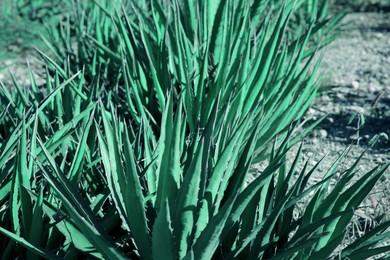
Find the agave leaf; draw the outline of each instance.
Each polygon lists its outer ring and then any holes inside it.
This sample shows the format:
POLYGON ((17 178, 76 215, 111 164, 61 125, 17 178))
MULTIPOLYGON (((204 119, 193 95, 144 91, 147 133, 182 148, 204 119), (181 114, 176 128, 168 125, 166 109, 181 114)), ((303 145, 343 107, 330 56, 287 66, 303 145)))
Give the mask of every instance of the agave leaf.
MULTIPOLYGON (((62 128, 64 123, 64 113, 65 113, 63 105, 64 104, 63 95, 56 95, 54 98, 54 102, 56 117, 57 118, 59 127, 62 128)), ((60 80, 59 75, 57 70, 56 70, 54 79, 54 83, 55 87, 59 86, 60 84, 60 80)))
POLYGON ((121 56, 123 57, 122 62, 123 62, 122 66, 124 73, 123 71, 123 76, 125 92, 126 101, 127 101, 130 112, 137 123, 140 124, 141 121, 139 113, 140 115, 141 113, 143 120, 146 120, 147 118, 145 111, 142 109, 143 105, 136 86, 135 85, 131 77, 129 68, 129 64, 124 62, 126 60, 122 51, 121 52, 121 56), (132 96, 136 96, 133 99, 132 96), (133 88, 131 86, 132 84, 133 88), (139 111, 136 110, 138 109, 139 111))
MULTIPOLYGON (((320 239, 321 237, 326 235, 329 233, 327 232, 318 232, 318 229, 327 224, 340 217, 340 216, 349 215, 353 211, 350 209, 345 211, 334 213, 329 216, 320 219, 306 226, 298 233, 294 234, 294 236, 282 247, 285 248, 281 250, 282 253, 284 249, 286 250, 290 250, 288 249, 293 248, 298 245, 306 243, 306 239, 308 239, 304 237, 307 235, 312 237, 316 237, 317 241, 316 244, 320 239), (318 233, 317 235, 315 234, 318 233)), ((301 218, 297 224, 297 225, 301 225, 299 224, 302 223, 301 218)), ((291 231, 294 229, 290 229, 287 231, 291 231)))
POLYGON ((28 99, 23 92, 23 91, 20 86, 17 82, 17 81, 13 73, 11 71, 10 76, 11 74, 11 78, 15 87, 16 88, 18 93, 21 98, 23 105, 24 108, 28 108, 29 106, 29 101, 28 99))
POLYGON ((19 213, 20 209, 19 190, 21 186, 17 174, 13 174, 12 177, 12 182, 10 198, 10 211, 12 227, 13 231, 15 232, 17 236, 21 236, 21 226, 18 224, 21 223, 21 218, 19 213))
POLYGON ((229 217, 225 226, 224 234, 239 220, 242 213, 244 211, 248 204, 258 191, 260 189, 263 187, 268 179, 268 177, 275 173, 275 171, 284 163, 277 161, 280 159, 277 159, 272 162, 269 165, 263 172, 263 173, 247 186, 240 194, 236 200, 234 205, 233 210, 229 217))
POLYGON ((167 199, 170 204, 174 202, 180 187, 181 170, 180 163, 181 149, 180 144, 181 133, 180 133, 182 125, 181 121, 182 115, 182 104, 180 103, 173 122, 173 104, 172 97, 168 97, 166 110, 163 117, 158 149, 161 151, 158 158, 159 162, 158 173, 158 183, 156 201, 156 206, 157 212, 167 199))
MULTIPOLYGON (((279 172, 275 189, 273 199, 275 200, 271 200, 271 205, 275 203, 275 201, 279 201, 286 195, 288 190, 293 188, 290 187, 295 185, 295 193, 292 194, 292 200, 297 197, 300 197, 300 194, 303 189, 302 185, 306 169, 307 163, 302 170, 297 180, 294 182, 293 178, 302 150, 302 143, 289 170, 287 176, 286 173, 287 171, 283 166, 279 172)), ((286 208, 282 215, 279 217, 278 222, 276 228, 274 232, 275 236, 279 237, 278 245, 283 244, 289 240, 287 233, 284 237, 283 231, 289 228, 293 222, 294 207, 289 207, 287 202, 286 208)))
POLYGON ((337 169, 341 161, 344 157, 346 154, 347 150, 345 150, 338 158, 327 172, 324 177, 327 181, 327 182, 320 186, 320 187, 310 201, 305 210, 302 220, 303 225, 300 228, 307 224, 312 223, 313 220, 315 220, 315 214, 320 211, 316 211, 318 207, 320 207, 322 201, 323 201, 329 185, 330 179, 329 177, 333 175, 337 169))
POLYGON ((110 124, 106 115, 105 114, 106 112, 101 103, 102 116, 106 138, 106 143, 103 137, 103 134, 96 124, 97 137, 98 136, 99 147, 102 159, 108 186, 112 194, 112 197, 114 201, 120 217, 123 223, 128 226, 128 217, 126 211, 126 205, 124 201, 124 186, 126 185, 126 181, 124 176, 123 167, 121 163, 121 157, 119 153, 118 143, 116 135, 117 133, 110 124))
MULTIPOLYGON (((260 129, 257 127, 250 137, 242 153, 239 161, 234 172, 227 188, 224 192, 224 199, 228 198, 243 189, 248 172, 252 165, 252 159, 254 150, 256 146, 256 142, 254 141, 257 137, 260 129)), ((256 222, 258 202, 256 197, 260 196, 258 191, 255 196, 253 196, 249 203, 244 210, 241 217, 240 232, 240 236, 244 236, 250 232, 253 228, 256 222)), ((227 231, 226 228, 222 235, 224 237, 227 231)), ((228 249, 229 253, 233 249, 228 249)), ((218 197, 222 199, 222 195, 218 197)))
MULTIPOLYGON (((286 208, 285 206, 290 199, 292 195, 298 187, 296 186, 291 188, 292 190, 288 192, 284 198, 276 203, 269 215, 256 227, 254 228, 254 232, 251 233, 246 240, 245 238, 243 245, 240 247, 243 249, 247 243, 253 240, 253 244, 263 246, 273 240, 273 231, 278 219, 282 213, 286 208)), ((261 247, 255 247, 250 249, 249 258, 253 259, 261 257, 261 255, 264 253, 258 249, 261 247)), ((238 250, 235 255, 240 251, 238 250)))
MULTIPOLYGON (((60 129, 51 136, 49 140, 45 142, 45 147, 51 152, 55 151, 58 147, 69 141, 69 136, 79 122, 80 121, 88 117, 93 109, 95 108, 96 104, 89 104, 91 105, 87 106, 85 110, 76 116, 69 122, 67 123, 60 129)), ((41 156, 45 155, 41 154, 42 150, 37 148, 37 154, 39 154, 38 158, 40 159, 41 156)))
POLYGON ((59 181, 50 174, 39 164, 38 164, 47 180, 61 199, 72 219, 80 229, 81 231, 96 248, 103 255, 109 258, 118 259, 124 259, 112 243, 104 230, 99 224, 89 207, 85 205, 85 201, 71 183, 60 170, 52 157, 44 146, 42 142, 38 139, 40 145, 50 165, 54 171, 59 181))
POLYGON ((24 247, 38 255, 39 255, 44 258, 51 259, 61 259, 61 258, 55 255, 54 255, 50 252, 40 248, 33 245, 23 238, 7 230, 2 227, 0 227, 0 233, 1 233, 9 238, 13 240, 24 247))
MULTIPOLYGON (((47 200, 43 200, 42 209, 45 214, 51 219, 50 225, 55 225, 62 234, 70 241, 72 241, 73 245, 82 252, 89 254, 95 257, 103 257, 102 254, 98 252, 91 242, 86 237, 86 235, 77 228, 72 220, 70 220, 66 214, 54 205, 50 203, 47 200)), ((32 191, 28 191, 30 195, 35 201, 39 201, 39 197, 37 197, 32 191)))
POLYGON ((175 259, 174 240, 172 232, 170 211, 168 199, 166 199, 160 210, 157 215, 156 220, 153 227, 152 244, 153 259, 175 259))
POLYGON ((178 254, 180 259, 184 257, 187 253, 192 244, 191 244, 193 233, 195 227, 197 214, 196 210, 198 206, 198 195, 201 176, 202 174, 201 169, 203 157, 202 156, 204 148, 204 140, 201 139, 197 150, 196 150, 190 166, 184 177, 183 182, 179 191, 176 205, 175 216, 172 220, 175 220, 174 225, 174 229, 178 254))
MULTIPOLYGON (((43 189, 41 186, 39 193, 35 206, 32 213, 31 224, 30 229, 27 234, 28 234, 28 241, 33 245, 37 246, 41 246, 42 243, 44 239, 42 229, 43 231, 43 208, 42 210, 43 204, 43 189)), ((28 252, 26 256, 30 259, 36 259, 36 256, 28 252)), ((23 187, 26 193, 30 196, 27 190, 23 187)))
POLYGON ((5 87, 2 81, 0 81, 0 85, 2 93, 2 98, 5 99, 4 103, 7 103, 12 105, 15 110, 16 108, 15 99, 11 94, 8 89, 8 88, 5 87))
MULTIPOLYGON (((232 4, 227 2, 226 0, 221 0, 216 3, 213 17, 213 20, 205 20, 209 28, 207 37, 210 38, 209 43, 209 49, 211 53, 215 56, 215 59, 221 61, 221 64, 225 64, 224 59, 227 59, 228 52, 225 50, 231 45, 226 42, 228 37, 227 30, 227 15, 228 17, 227 10, 232 4)), ((209 9, 205 10, 208 16, 213 11, 209 9)), ((226 71, 219 71, 223 73, 226 73, 226 71)), ((217 78, 223 78, 218 76, 217 76, 217 78)), ((233 34, 229 34, 232 36, 233 39, 233 34)))
POLYGON ((224 196, 222 194, 218 194, 217 199, 216 205, 219 205, 224 197, 228 197, 232 196, 237 190, 241 190, 244 188, 245 182, 247 178, 247 174, 249 170, 252 165, 252 161, 254 153, 256 146, 256 141, 255 141, 259 134, 260 130, 258 122, 256 127, 249 138, 246 142, 246 145, 243 150, 238 161, 238 165, 237 165, 228 182, 226 180, 225 184, 226 186, 221 189, 223 191, 224 196))
POLYGON ((8 181, 8 182, 4 184, 3 182, 0 188, 0 203, 2 203, 8 196, 11 193, 12 181, 8 181))
POLYGON ((58 60, 60 61, 63 60, 64 56, 63 58, 61 54, 58 49, 59 48, 54 47, 50 41, 42 34, 40 36, 46 46, 57 59, 58 60))
POLYGON ((320 118, 310 125, 305 127, 305 129, 296 136, 292 138, 292 139, 290 142, 290 146, 294 146, 296 143, 300 141, 309 133, 321 123, 328 115, 327 114, 320 118))
MULTIPOLYGON (((125 11, 124 14, 127 28, 131 33, 127 33, 125 25, 120 18, 118 10, 116 13, 118 26, 122 36, 125 42, 125 46, 126 54, 130 57, 137 57, 137 61, 143 61, 142 63, 149 63, 149 66, 147 67, 139 62, 136 64, 139 75, 139 79, 141 80, 141 85, 151 94, 149 96, 156 95, 157 99, 158 111, 162 111, 165 106, 165 100, 163 86, 160 84, 159 77, 157 74, 157 69, 158 65, 156 64, 153 56, 151 47, 148 42, 145 38, 146 37, 144 32, 145 30, 149 37, 152 37, 151 32, 144 28, 142 23, 143 19, 140 16, 139 12, 136 12, 141 20, 140 19, 138 34, 139 32, 140 41, 143 46, 137 46, 137 43, 135 42, 134 29, 134 25, 130 24, 129 18, 125 11), (147 87, 146 78, 147 70, 151 70, 152 74, 152 80, 154 87, 152 90, 147 87), (145 55, 146 59, 140 56, 141 53, 145 55)), ((153 97, 152 102, 156 101, 153 97)))
MULTIPOLYGON (((260 252, 261 247, 270 242, 268 234, 272 230, 277 218, 282 211, 284 206, 282 202, 275 206, 276 210, 271 211, 271 213, 268 218, 267 218, 259 224, 247 235, 243 238, 241 238, 240 244, 238 244, 237 248, 231 253, 234 258, 238 257, 241 252, 251 243, 261 245, 255 248, 251 248, 250 255, 249 257, 254 257, 259 258, 262 252, 260 252), (259 232, 265 237, 258 236, 259 232), (271 226, 266 226, 267 223, 271 226), (259 241, 262 244, 258 244, 259 241)), ((287 203, 284 199, 283 203, 287 203)), ((250 259, 256 259, 252 258, 250 259)))
POLYGON ((238 193, 233 196, 229 197, 225 203, 221 208, 216 215, 212 217, 191 249, 186 255, 183 259, 192 259, 190 258, 199 259, 210 259, 210 256, 212 256, 220 243, 223 230, 224 230, 226 221, 227 221, 230 214, 235 203, 238 193))
POLYGON ((342 193, 342 192, 356 172, 355 170, 358 165, 359 162, 362 158, 365 152, 363 152, 350 168, 346 171, 343 174, 336 184, 332 189, 331 193, 325 198, 318 208, 316 214, 313 216, 316 218, 329 215, 333 210, 334 213, 334 208, 336 203, 339 199, 342 193))
POLYGON ((298 253, 304 250, 309 247, 312 247, 318 240, 323 234, 320 234, 316 236, 309 237, 309 234, 303 236, 304 242, 294 246, 287 249, 278 251, 275 255, 269 258, 274 260, 281 259, 291 259, 298 253))
MULTIPOLYGON (((367 173, 362 177, 342 194, 335 204, 333 211, 334 212, 340 211, 346 209, 352 208, 356 208, 363 200, 368 194, 377 181, 382 175, 389 166, 390 165, 385 165, 377 171, 378 167, 374 168, 371 172, 367 173)), ((325 228, 326 231, 330 231, 328 235, 321 238, 316 248, 317 250, 321 249, 322 254, 330 254, 332 249, 329 246, 329 241, 336 238, 339 234, 343 234, 343 231, 350 221, 352 214, 349 216, 342 217, 338 220, 335 220, 327 226, 325 228)))
MULTIPOLYGON (((386 172, 390 165, 388 162, 387 164, 380 166, 376 167, 367 173, 362 177, 346 191, 343 194, 344 198, 350 198, 349 195, 351 195, 352 199, 348 201, 347 208, 349 207, 356 208, 367 196, 381 176, 386 172)), ((344 206, 344 203, 340 204, 344 206)))
MULTIPOLYGON (((203 135, 204 145, 205 149, 203 149, 203 158, 210 158, 212 150, 213 138, 213 134, 215 130, 215 126, 217 118, 218 109, 219 103, 219 98, 215 103, 209 119, 204 130, 203 135)), ((209 201, 203 198, 200 203, 200 207, 194 238, 196 240, 208 222, 209 218, 209 201)), ((205 192, 206 184, 208 180, 208 176, 205 174, 202 174, 201 176, 199 193, 202 197, 205 192)), ((201 172, 206 173, 209 171, 209 160, 202 160, 202 167, 201 172)), ((189 153, 192 154, 192 151, 189 153)), ((187 161, 190 162, 190 160, 187 161)))
POLYGON ((255 101, 258 97, 262 86, 265 81, 270 69, 272 61, 276 52, 276 50, 279 46, 282 38, 283 32, 286 28, 289 15, 285 15, 285 7, 283 7, 279 14, 272 34, 266 45, 263 50, 261 49, 260 55, 262 55, 263 51, 268 54, 261 57, 261 62, 257 65, 263 69, 254 70, 257 75, 254 75, 255 79, 251 78, 250 82, 252 82, 253 86, 247 95, 247 100, 245 104, 243 109, 244 115, 248 113, 250 109, 254 104, 255 101))
POLYGON ((17 169, 17 175, 19 186, 20 205, 22 216, 21 221, 24 232, 27 232, 30 228, 31 223, 32 207, 30 198, 28 194, 22 187, 30 188, 30 180, 32 176, 28 175, 27 162, 27 130, 25 120, 22 120, 22 128, 21 139, 19 149, 17 169))
POLYGON ((388 222, 381 223, 378 226, 367 232, 361 237, 356 240, 341 251, 341 258, 350 257, 353 255, 359 255, 372 247, 373 247, 379 243, 383 243, 385 240, 389 238, 389 233, 387 230, 389 226, 390 228, 390 221, 386 221, 388 222))
MULTIPOLYGON (((156 163, 155 162, 157 158, 157 155, 155 155, 156 151, 153 151, 154 147, 158 147, 157 146, 154 135, 150 128, 149 129, 145 123, 144 126, 144 136, 143 134, 144 139, 144 143, 145 147, 144 151, 145 163, 144 162, 145 170, 145 175, 147 180, 147 184, 148 190, 150 194, 155 194, 156 192, 156 176, 155 167, 156 163)), ((155 197, 154 195, 152 201, 155 201, 155 197)))
POLYGON ((166 89, 163 89, 164 86, 161 85, 157 69, 157 65, 152 53, 152 46, 149 45, 150 40, 145 40, 146 37, 144 33, 143 27, 143 23, 141 21, 139 25, 140 27, 140 34, 142 43, 148 59, 149 65, 149 69, 151 70, 154 89, 155 90, 159 106, 160 112, 165 106, 166 101, 164 96, 166 89))
POLYGON ((221 186, 221 181, 226 182, 222 187, 226 186, 227 182, 230 177, 229 174, 232 174, 233 172, 234 163, 239 155, 240 151, 237 147, 241 147, 244 138, 244 134, 247 129, 248 124, 249 120, 245 120, 239 127, 232 135, 217 161, 215 166, 212 171, 211 176, 206 188, 205 193, 205 198, 209 197, 208 203, 212 208, 212 214, 215 215, 218 209, 215 204, 217 197, 217 193, 223 193, 225 190, 220 190, 221 186))
POLYGON ((145 212, 144 203, 144 198, 142 192, 142 187, 138 177, 136 167, 135 156, 131 145, 129 139, 127 128, 125 128, 124 146, 125 164, 125 170, 128 184, 125 196, 127 197, 127 202, 128 204, 126 208, 127 210, 129 226, 133 234, 133 238, 136 244, 140 251, 141 256, 146 259, 151 258, 151 251, 152 247, 150 239, 149 231, 147 225, 147 220, 145 212))
POLYGON ((187 17, 184 20, 184 27, 186 32, 188 32, 188 36, 192 41, 198 26, 197 21, 197 12, 196 8, 199 4, 195 1, 193 0, 189 0, 187 1, 183 1, 179 4, 181 4, 181 9, 183 17, 187 17))
MULTIPOLYGON (((367 249, 363 251, 356 252, 347 256, 350 259, 363 260, 370 259, 370 258, 380 254, 387 253, 390 251, 390 246, 382 246, 380 247, 367 249)), ((386 259, 387 257, 386 255, 385 257, 381 259, 386 259)))
MULTIPOLYGON (((269 177, 270 176, 275 173, 277 169, 281 166, 281 163, 276 160, 271 162, 268 167, 264 170, 262 174, 258 177, 243 190, 238 196, 236 200, 232 210, 225 224, 224 229, 221 236, 221 240, 225 238, 235 223, 237 223, 241 217, 243 213, 249 206, 249 204, 254 197, 259 191, 266 183, 269 177)), ((252 241, 250 239, 244 241, 249 242, 240 250, 238 247, 241 245, 237 243, 237 247, 233 249, 230 255, 233 256, 234 252, 240 251, 245 248, 246 245, 252 241)))
POLYGON ((94 109, 90 114, 89 120, 85 127, 83 131, 82 137, 77 147, 75 155, 69 171, 69 175, 68 176, 69 180, 75 184, 78 183, 81 174, 82 166, 84 163, 84 155, 85 151, 87 148, 87 140, 92 122, 93 122, 94 113, 94 109))
MULTIPOLYGON (((293 185, 293 174, 301 157, 301 156, 303 144, 302 142, 301 144, 296 155, 294 160, 287 175, 286 176, 286 172, 280 171, 279 172, 277 182, 275 189, 275 201, 279 201, 284 197, 287 192, 288 188, 293 185)), ((300 175, 302 178, 304 174, 303 170, 300 175)), ((298 181, 294 184, 296 185, 299 184, 298 181)), ((301 190, 299 189, 299 187, 297 191, 301 190)), ((283 159, 286 160, 286 158, 283 159)))
POLYGON ((36 50, 48 64, 52 65, 55 69, 60 74, 62 78, 69 78, 69 77, 63 68, 52 59, 48 56, 38 49, 36 47, 36 50))
POLYGON ((70 77, 62 67, 48 56, 42 52, 38 49, 36 49, 37 51, 43 58, 46 62, 54 67, 56 72, 58 72, 61 77, 67 80, 60 85, 62 87, 65 85, 70 84, 71 88, 84 100, 88 100, 87 96, 84 96, 86 95, 79 91, 78 92, 77 86, 73 81, 73 79, 77 77, 77 75, 82 71, 77 72, 76 74, 71 77, 70 77))
POLYGON ((102 44, 99 40, 97 40, 93 37, 89 35, 86 35, 96 46, 99 50, 106 54, 115 61, 119 63, 120 61, 121 63, 121 57, 110 49, 102 44))
MULTIPOLYGON (((38 112, 42 112, 45 107, 50 103, 51 103, 54 98, 55 100, 55 98, 59 92, 63 90, 63 88, 69 84, 72 84, 74 79, 82 72, 80 71, 74 75, 66 80, 62 83, 61 84, 57 83, 54 90, 40 102, 40 103, 37 110, 38 112)), ((31 120, 26 124, 30 125, 32 120, 31 120)), ((49 80, 48 82, 50 82, 49 80)))
POLYGON ((34 122, 33 131, 31 135, 30 146, 29 150, 28 152, 30 156, 27 157, 28 161, 27 170, 27 176, 30 176, 30 180, 33 175, 34 171, 33 166, 34 168, 34 159, 32 158, 36 157, 37 153, 37 146, 38 126, 38 117, 39 117, 38 113, 36 113, 34 122))
POLYGON ((33 98, 31 101, 35 106, 39 106, 38 105, 42 98, 41 97, 40 92, 37 85, 34 75, 29 62, 27 62, 28 70, 29 77, 31 86, 32 93, 30 94, 34 97, 33 98))

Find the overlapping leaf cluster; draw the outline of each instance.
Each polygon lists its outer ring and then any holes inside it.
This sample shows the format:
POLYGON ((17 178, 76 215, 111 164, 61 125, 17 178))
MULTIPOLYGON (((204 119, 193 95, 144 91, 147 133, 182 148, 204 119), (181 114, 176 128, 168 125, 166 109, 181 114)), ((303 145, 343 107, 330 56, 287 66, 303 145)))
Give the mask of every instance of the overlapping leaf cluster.
MULTIPOLYGON (((343 173, 337 185, 329 190, 330 181, 341 159, 328 172, 323 181, 313 186, 306 185, 318 165, 311 169, 306 165, 295 178, 301 149, 290 169, 285 166, 288 149, 306 133, 293 137, 293 126, 302 116, 316 95, 317 87, 316 72, 320 62, 313 57, 322 43, 315 45, 318 36, 329 37, 337 21, 326 17, 326 3, 319 7, 316 1, 181 1, 71 1, 72 8, 64 16, 53 18, 50 28, 51 38, 44 39, 51 50, 51 54, 40 53, 47 66, 44 85, 39 86, 30 68, 30 87, 20 86, 15 79, 12 90, 1 84, 0 197, 0 243, 4 258, 17 255, 21 257, 72 258, 83 257, 114 259, 132 258, 153 259, 267 258, 286 259, 327 258, 341 244, 345 229, 358 206, 388 166, 375 168, 351 186, 347 185, 354 175, 357 163, 343 173), (268 167, 248 186, 246 182, 251 166, 261 155, 269 157, 268 167), (314 193, 303 213, 297 216, 297 202, 307 197, 310 192, 314 193), (305 22, 299 23, 298 12, 303 8, 310 11, 300 12, 305 22)), ((377 247, 390 223, 384 223, 342 251, 341 257, 351 257, 361 252, 372 255, 387 251, 388 247, 377 247)))

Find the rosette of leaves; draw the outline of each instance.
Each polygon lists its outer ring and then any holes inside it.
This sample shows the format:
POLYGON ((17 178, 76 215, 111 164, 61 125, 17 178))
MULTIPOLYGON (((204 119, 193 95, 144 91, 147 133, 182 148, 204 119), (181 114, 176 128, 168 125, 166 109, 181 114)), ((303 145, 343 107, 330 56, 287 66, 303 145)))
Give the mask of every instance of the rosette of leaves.
MULTIPOLYGON (((286 2, 277 13, 266 14, 267 1, 198 1, 146 2, 140 5, 130 2, 113 6, 103 1, 79 3, 93 6, 91 13, 78 10, 78 20, 73 21, 79 31, 88 36, 79 39, 75 54, 67 29, 58 35, 58 46, 50 45, 55 57, 41 53, 47 65, 45 86, 38 86, 31 70, 29 74, 31 87, 20 86, 15 79, 13 89, 1 84, 0 193, 0 243, 4 258, 15 257, 32 259, 40 257, 53 258, 160 259, 263 258, 290 259, 329 258, 340 244, 353 213, 388 166, 374 168, 350 186, 357 162, 343 173, 336 186, 329 186, 342 156, 318 184, 308 185, 308 180, 318 166, 298 168, 300 149, 291 167, 286 167, 287 150, 303 136, 292 137, 293 125, 303 114, 316 94, 317 86, 315 75, 319 62, 314 61, 314 52, 306 48, 316 24, 312 24, 297 40, 289 41, 285 33, 291 16, 296 10, 294 3, 286 2), (246 186, 246 181, 255 160, 271 146, 268 167, 252 182, 246 186), (61 43, 70 45, 68 55, 62 52, 61 43), (302 209, 298 202, 304 199, 309 202, 302 209), (97 47, 83 51, 83 45, 97 47), (314 71, 308 70, 314 62, 314 71)), ((385 222, 345 249, 341 256, 351 257, 362 251, 366 256, 379 254, 389 249, 381 245, 389 223, 385 222)))
MULTIPOLYGON (((279 81, 280 85, 299 84, 314 85, 315 77, 305 84, 302 80, 309 67, 303 65, 311 63, 315 52, 321 45, 312 45, 312 38, 326 27, 330 33, 340 19, 328 19, 326 4, 321 6, 321 16, 317 17, 305 12, 305 21, 295 20, 297 12, 309 5, 312 11, 317 7, 316 1, 288 1, 284 4, 280 1, 223 1, 212 3, 205 1, 173 1, 167 4, 163 1, 144 1, 135 3, 131 1, 80 1, 73 4, 74 13, 64 17, 60 23, 49 24, 51 36, 46 42, 57 64, 68 67, 70 72, 74 73, 84 68, 86 81, 91 82, 98 79, 106 84, 100 91, 119 93, 118 86, 128 85, 117 99, 125 99, 131 109, 123 112, 136 119, 134 123, 139 123, 142 116, 144 121, 149 121, 151 115, 154 126, 158 130, 167 92, 173 88, 173 99, 184 94, 184 108, 188 113, 190 130, 193 131, 199 120, 202 128, 220 89, 224 103, 231 95, 236 96, 235 101, 244 116, 254 106, 259 106, 257 101, 273 97, 279 87, 273 87, 273 82, 279 81), (147 118, 141 110, 140 106, 147 108, 147 118), (296 21, 292 31, 292 20, 296 21)), ((262 106, 270 106, 271 102, 264 100, 262 106)), ((97 91, 92 88, 85 91, 97 91)))

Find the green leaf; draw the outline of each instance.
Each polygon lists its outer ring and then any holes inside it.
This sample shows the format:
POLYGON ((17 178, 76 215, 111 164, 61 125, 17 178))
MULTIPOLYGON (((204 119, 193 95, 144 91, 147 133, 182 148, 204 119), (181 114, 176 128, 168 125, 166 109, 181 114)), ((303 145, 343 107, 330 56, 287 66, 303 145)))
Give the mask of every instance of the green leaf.
POLYGON ((183 258, 191 247, 192 236, 195 227, 197 214, 196 210, 198 206, 198 198, 199 186, 202 172, 201 171, 202 161, 204 158, 202 157, 204 146, 204 142, 202 138, 191 162, 190 167, 186 173, 180 190, 178 194, 174 219, 174 228, 179 259, 183 258))
MULTIPOLYGON (((101 258, 103 257, 101 253, 98 252, 94 246, 89 240, 84 232, 81 231, 76 227, 74 222, 69 219, 67 214, 59 209, 54 205, 50 203, 46 200, 43 200, 42 209, 45 214, 50 218, 50 226, 55 225, 63 236, 65 236, 68 240, 72 242, 75 247, 81 251, 94 257, 101 258)), ((39 201, 39 197, 37 197, 33 192, 29 191, 30 195, 34 200, 39 201)), ((56 231, 51 231, 54 233, 56 231)))
POLYGON ((152 247, 147 222, 144 205, 144 200, 141 183, 137 174, 136 163, 136 158, 129 140, 129 135, 126 127, 125 130, 124 145, 125 165, 125 169, 127 180, 128 185, 126 190, 125 195, 127 202, 126 206, 128 216, 128 220, 130 228, 133 234, 133 238, 136 244, 140 251, 141 256, 145 259, 150 259, 152 247))
POLYGON ((386 231, 390 225, 390 221, 386 221, 388 222, 381 223, 378 226, 367 232, 362 236, 349 245, 341 251, 341 257, 345 258, 347 257, 351 258, 353 255, 358 256, 360 256, 360 254, 364 254, 365 251, 375 246, 380 243, 382 243, 389 239, 389 233, 390 232, 386 231))
POLYGON ((96 124, 96 128, 98 136, 99 145, 106 176, 108 186, 112 194, 112 197, 114 201, 120 217, 125 225, 128 226, 128 218, 126 209, 125 196, 126 185, 126 181, 124 173, 124 169, 122 164, 122 160, 120 152, 119 133, 117 127, 115 127, 116 122, 115 121, 116 119, 114 113, 111 113, 111 117, 113 122, 114 127, 110 123, 107 115, 104 107, 102 103, 100 103, 101 112, 105 134, 106 140, 104 140, 103 135, 96 124))
POLYGON ((69 180, 75 184, 80 180, 80 177, 84 160, 85 152, 88 147, 87 146, 87 139, 89 135, 91 125, 93 121, 94 116, 94 112, 93 110, 86 125, 84 129, 83 130, 82 137, 77 147, 75 155, 69 171, 69 175, 68 176, 69 180))
POLYGON ((21 187, 30 188, 30 180, 32 176, 30 176, 27 167, 27 129, 26 124, 23 118, 22 125, 21 139, 19 147, 17 175, 19 186, 20 205, 22 216, 22 226, 25 233, 30 229, 32 213, 32 207, 30 198, 27 192, 21 187))
POLYGON ((170 211, 169 204, 167 199, 161 208, 156 218, 155 222, 153 226, 152 245, 153 259, 175 259, 174 241, 172 232, 170 211))
POLYGON ((192 259, 190 258, 199 259, 210 259, 216 250, 221 241, 221 236, 227 220, 230 215, 236 199, 237 198, 237 194, 234 196, 229 197, 225 203, 214 217, 212 217, 198 238, 190 251, 186 255, 184 259, 192 259))
POLYGON ((51 253, 50 252, 40 248, 33 245, 23 238, 11 232, 10 232, 2 227, 0 227, 0 233, 1 233, 11 239, 23 246, 32 252, 33 252, 38 255, 39 255, 44 258, 49 259, 61 259, 61 258, 51 253))
POLYGON ((40 164, 39 165, 46 179, 61 199, 72 219, 80 230, 102 255, 110 259, 124 259, 121 253, 117 250, 104 230, 99 224, 92 212, 90 208, 86 205, 84 200, 72 184, 59 169, 56 164, 53 157, 49 153, 40 140, 38 139, 40 145, 51 167, 59 181, 45 170, 40 164))
MULTIPOLYGON (((32 214, 31 225, 30 229, 28 233, 28 241, 33 245, 37 246, 41 246, 42 243, 44 238, 43 236, 43 232, 42 232, 44 224, 43 219, 43 189, 41 186, 39 193, 37 201, 36 201, 34 209, 32 214)), ((28 252, 27 257, 30 259, 35 259, 36 257, 28 252)))
POLYGON ((176 198, 179 187, 180 187, 181 169, 180 163, 181 149, 180 145, 181 141, 181 129, 182 125, 181 121, 182 113, 182 106, 180 103, 176 113, 174 123, 172 117, 173 117, 172 98, 168 96, 167 106, 163 115, 161 131, 158 148, 159 150, 159 157, 156 159, 159 160, 158 173, 158 181, 156 201, 156 205, 157 213, 167 199, 170 204, 173 204, 176 198))

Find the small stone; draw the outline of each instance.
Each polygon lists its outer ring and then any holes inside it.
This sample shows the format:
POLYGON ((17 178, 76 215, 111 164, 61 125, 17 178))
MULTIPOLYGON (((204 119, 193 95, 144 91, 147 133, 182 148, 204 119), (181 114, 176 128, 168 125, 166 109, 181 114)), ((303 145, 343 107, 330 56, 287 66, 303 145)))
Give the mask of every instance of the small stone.
POLYGON ((355 80, 354 82, 353 80, 351 84, 352 88, 356 89, 359 88, 359 82, 355 80))
POLYGON ((309 108, 307 113, 310 115, 314 115, 316 112, 316 110, 312 108, 309 108))
POLYGON ((330 102, 331 100, 331 99, 328 95, 325 95, 321 96, 321 101, 326 102, 330 102))
POLYGON ((340 106, 334 106, 332 110, 333 110, 333 114, 336 114, 337 115, 341 113, 341 109, 340 106))
POLYGON ((361 139, 361 137, 357 134, 353 134, 355 135, 350 136, 350 140, 356 141, 361 139))
POLYGON ((327 117, 327 121, 332 124, 334 123, 334 118, 330 117, 327 117))
POLYGON ((324 129, 320 129, 318 133, 318 135, 320 139, 324 139, 328 136, 328 132, 324 129))
POLYGON ((373 82, 371 82, 368 87, 368 90, 372 93, 376 92, 376 91, 380 90, 379 86, 373 82))
POLYGON ((375 162, 379 164, 385 163, 384 162, 383 158, 379 157, 375 158, 377 159, 374 159, 375 162))
POLYGON ((340 93, 338 93, 337 92, 336 97, 341 100, 345 100, 346 99, 344 95, 340 93))

